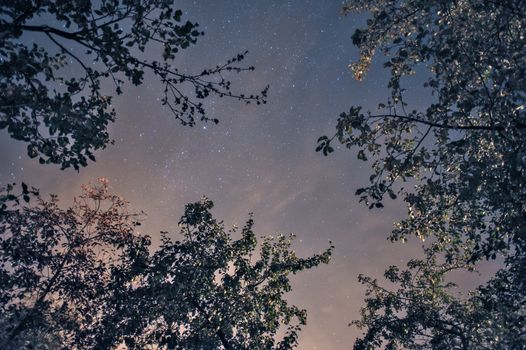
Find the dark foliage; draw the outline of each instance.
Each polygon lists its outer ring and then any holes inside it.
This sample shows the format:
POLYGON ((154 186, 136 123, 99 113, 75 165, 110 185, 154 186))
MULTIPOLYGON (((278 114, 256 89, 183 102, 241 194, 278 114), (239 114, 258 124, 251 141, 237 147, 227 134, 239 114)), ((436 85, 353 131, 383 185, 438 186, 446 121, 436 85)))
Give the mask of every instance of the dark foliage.
POLYGON ((369 14, 366 27, 357 30, 351 38, 360 51, 360 59, 351 66, 357 80, 363 79, 376 52, 381 52, 387 59, 383 65, 392 73, 388 85, 391 95, 386 103, 378 104, 379 112, 365 112, 359 105, 340 115, 334 135, 320 137, 317 150, 327 155, 333 151, 332 142, 338 142, 356 151, 360 161, 372 161, 371 184, 355 192, 370 208, 382 208, 386 195, 393 199, 400 197, 407 203, 408 216, 396 225, 390 239, 403 242, 412 235, 428 241, 424 249, 426 259, 412 261, 403 273, 394 267, 387 270, 386 277, 400 287, 396 290, 380 287, 376 281, 362 276, 361 281, 368 286, 368 296, 362 319, 355 323, 366 330, 364 337, 355 344, 356 349, 386 348, 429 349, 523 349, 526 345, 526 300, 524 291, 526 242, 526 150, 524 141, 526 137, 526 16, 526 2, 519 0, 490 1, 486 0, 413 0, 409 1, 357 0, 344 5, 344 12, 365 11, 369 14), (487 284, 462 297, 447 281, 451 271, 473 270, 481 259, 495 259, 500 254, 505 261, 503 269, 487 284), (403 97, 412 92, 404 89, 404 77, 415 74, 420 67, 429 69, 424 87, 432 97, 422 110, 412 109, 403 97))
POLYGON ((0 217, 0 349, 110 349, 123 344, 129 349, 145 349, 154 346, 159 349, 270 349, 282 350, 296 348, 299 329, 306 323, 306 311, 288 303, 283 295, 291 290, 289 275, 329 262, 333 247, 307 258, 299 258, 291 249, 292 236, 266 237, 260 245, 252 230, 253 222, 250 218, 239 233, 236 228, 228 231, 211 214, 213 203, 205 198, 199 202, 187 205, 179 224, 182 240, 175 240, 163 232, 161 247, 151 253, 149 237, 135 233, 142 214, 131 212, 123 199, 109 192, 106 179, 96 186, 85 186, 82 194, 69 209, 60 209, 56 195, 45 201, 32 190, 24 191, 34 205, 27 204, 14 194, 12 186, 3 190, 0 197, 2 208, 0 217))
POLYGON ((190 73, 181 71, 172 64, 176 54, 194 44, 203 33, 196 23, 182 20, 182 11, 174 9, 174 0, 108 0, 98 1, 84 0, 66 1, 44 0, 3 1, 0 10, 0 114, 0 129, 6 129, 11 137, 27 143, 27 152, 30 158, 38 158, 40 163, 60 164, 62 168, 87 166, 88 160, 95 160, 94 151, 104 148, 111 141, 107 129, 117 116, 111 104, 111 97, 101 93, 101 83, 106 80, 114 82, 116 94, 121 94, 126 80, 135 85, 143 84, 145 72, 149 72, 159 79, 164 87, 161 101, 183 125, 193 126, 197 120, 219 122, 217 118, 209 118, 206 114, 201 100, 214 96, 232 98, 249 103, 266 103, 267 87, 258 95, 232 92, 230 81, 224 78, 224 73, 249 71, 255 68, 239 66, 246 53, 240 54, 222 64, 190 73), (143 53, 156 45, 161 48, 162 55, 153 60, 143 53), (27 33, 32 33, 35 40, 29 40, 27 33), (71 72, 80 71, 79 76, 71 72))

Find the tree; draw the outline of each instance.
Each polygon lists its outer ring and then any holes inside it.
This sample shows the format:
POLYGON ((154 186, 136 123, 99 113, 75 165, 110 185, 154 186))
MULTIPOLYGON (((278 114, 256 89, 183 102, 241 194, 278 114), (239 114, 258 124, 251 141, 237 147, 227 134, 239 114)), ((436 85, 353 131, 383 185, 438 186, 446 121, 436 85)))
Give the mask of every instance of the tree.
MULTIPOLYGON (((526 135, 526 55, 525 17, 526 5, 524 1, 457 0, 409 1, 355 0, 344 5, 343 12, 365 11, 369 13, 366 26, 355 31, 351 39, 360 51, 360 59, 350 66, 358 80, 363 79, 377 51, 387 57, 384 66, 390 70, 389 87, 391 94, 387 102, 379 105, 379 113, 364 112, 360 106, 352 106, 349 112, 340 114, 334 136, 321 136, 317 149, 326 155, 334 151, 332 143, 337 141, 349 148, 356 149, 358 158, 364 161, 373 158, 370 184, 355 193, 371 208, 382 208, 385 195, 395 199, 400 195, 408 207, 408 217, 396 224, 390 239, 403 241, 412 235, 432 242, 425 247, 427 264, 426 269, 442 271, 443 262, 447 265, 446 271, 473 269, 481 259, 494 259, 499 255, 504 256, 505 266, 488 284, 477 289, 471 297, 462 299, 446 284, 438 290, 427 277, 413 271, 416 281, 388 274, 402 288, 388 297, 375 282, 362 278, 372 292, 359 325, 366 328, 366 336, 355 344, 358 349, 380 347, 383 341, 411 348, 522 348, 498 343, 442 343, 428 333, 441 334, 442 323, 423 323, 436 318, 438 314, 428 314, 426 310, 443 311, 460 305, 467 310, 464 317, 458 311, 445 315, 470 332, 481 328, 472 326, 477 319, 478 301, 500 295, 519 302, 506 309, 517 321, 509 322, 497 317, 500 312, 493 308, 485 309, 488 317, 496 317, 493 329, 499 328, 520 335, 517 341, 524 346, 524 320, 525 308, 523 283, 526 242, 526 189, 526 150, 524 142, 526 135), (426 107, 420 110, 409 108, 403 78, 417 73, 421 67, 426 70, 424 87, 431 97, 426 107), (403 299, 414 293, 429 293, 438 299, 435 305, 420 297, 403 299), (420 347, 414 345, 419 331, 427 334, 420 347), (404 314, 411 315, 411 322, 407 323, 404 314)), ((449 273, 439 272, 438 281, 446 280, 449 273)), ((471 332, 468 339, 474 339, 480 336, 471 332)))
POLYGON ((500 349, 524 349, 526 342, 526 323, 525 310, 526 298, 524 294, 526 273, 524 260, 511 262, 497 273, 486 285, 481 286, 465 295, 459 295, 456 285, 448 280, 450 272, 465 269, 472 270, 473 266, 464 262, 458 261, 450 263, 442 261, 433 249, 425 249, 426 259, 414 259, 409 262, 407 269, 401 270, 396 266, 389 267, 384 274, 386 278, 394 288, 383 286, 376 280, 360 274, 359 281, 367 286, 365 305, 361 311, 361 319, 350 323, 366 330, 362 338, 358 339, 353 347, 357 350, 377 348, 394 349, 500 349))
MULTIPOLYGON (((18 342, 37 332, 60 335, 70 342, 84 333, 89 333, 89 327, 99 318, 97 314, 114 293, 111 288, 113 282, 117 288, 119 281, 112 281, 113 276, 134 266, 139 256, 147 255, 148 237, 139 237, 134 232, 137 215, 128 211, 126 203, 119 197, 109 193, 104 181, 101 187, 85 187, 83 195, 74 201, 74 206, 66 210, 59 209, 56 195, 47 201, 41 198, 36 190, 23 185, 22 194, 18 196, 14 194, 14 187, 10 185, 2 191, 0 213, 0 279, 2 287, 0 291, 1 310, 4 320, 4 327, 2 331, 1 348, 11 348, 18 342), (21 203, 29 202, 33 197, 37 204, 31 208, 21 203)), ((119 287, 126 284, 124 279, 119 287)))
POLYGON ((164 231, 160 248, 150 253, 150 237, 135 234, 136 226, 140 225, 141 214, 131 212, 123 199, 109 192, 106 179, 95 186, 84 186, 82 194, 68 210, 59 208, 56 195, 45 201, 35 191, 24 187, 24 193, 31 201, 36 200, 36 205, 29 206, 16 195, 12 186, 3 190, 0 223, 0 285, 0 306, 3 319, 0 339, 2 348, 13 348, 36 333, 56 335, 61 349, 110 349, 120 345, 132 349, 158 348, 163 349, 292 349, 297 345, 297 333, 306 321, 306 311, 288 304, 282 295, 291 290, 289 275, 329 262, 333 247, 307 258, 299 258, 291 249, 291 236, 266 237, 259 246, 252 230, 253 222, 251 217, 239 233, 235 227, 229 231, 209 213, 214 204, 205 198, 199 202, 188 204, 179 223, 182 239, 175 241, 164 231), (280 340, 276 335, 279 330, 286 332, 280 340))
POLYGON ((164 87, 162 102, 183 125, 193 126, 197 120, 219 122, 216 118, 208 117, 201 101, 211 96, 228 97, 249 103, 266 103, 267 87, 258 96, 232 92, 230 81, 224 78, 224 73, 249 71, 255 68, 239 66, 246 53, 240 54, 221 65, 193 73, 182 72, 171 64, 178 52, 193 45, 203 33, 195 22, 182 22, 182 10, 174 10, 174 0, 106 0, 94 2, 90 0, 64 1, 40 0, 3 2, 0 8, 0 90, 0 129, 6 129, 12 138, 26 142, 29 158, 38 157, 40 163, 60 164, 62 168, 86 166, 88 159, 94 160, 94 151, 106 147, 110 139, 107 130, 108 124, 115 120, 116 114, 111 105, 111 96, 102 94, 101 83, 106 80, 114 82, 116 94, 121 94, 126 79, 136 86, 142 84, 146 70, 161 80, 164 87), (152 60, 144 52, 152 49, 152 45, 158 45, 162 51, 162 56, 152 60), (38 40, 27 39, 28 32, 38 36, 38 40), (72 73, 71 64, 80 74, 72 73))

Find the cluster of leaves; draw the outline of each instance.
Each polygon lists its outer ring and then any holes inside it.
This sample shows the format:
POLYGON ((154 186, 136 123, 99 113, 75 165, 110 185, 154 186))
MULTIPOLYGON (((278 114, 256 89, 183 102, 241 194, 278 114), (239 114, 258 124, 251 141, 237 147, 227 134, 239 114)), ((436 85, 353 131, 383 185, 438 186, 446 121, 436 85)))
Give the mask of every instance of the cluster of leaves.
POLYGON ((133 255, 145 254, 148 240, 134 234, 136 215, 128 212, 126 202, 114 195, 108 194, 106 186, 96 187, 85 187, 83 195, 76 199, 73 206, 66 210, 59 208, 56 195, 47 201, 35 195, 36 205, 29 207, 8 196, 2 197, 4 209, 0 215, 0 279, 2 287, 0 291, 0 306, 6 328, 2 330, 1 348, 11 348, 12 342, 35 331, 41 331, 48 334, 59 334, 73 342, 84 333, 89 334, 90 328, 112 296, 112 276, 126 268, 134 261, 133 255))
POLYGON ((266 103, 267 87, 259 95, 248 95, 232 92, 230 81, 224 78, 223 73, 249 71, 255 68, 238 66, 247 53, 240 54, 223 64, 197 73, 182 72, 171 65, 176 53, 193 45, 202 34, 197 23, 182 21, 182 12, 173 8, 174 0, 107 0, 99 1, 83 0, 73 1, 27 0, 3 3, 0 11, 0 129, 6 129, 12 138, 26 142, 28 155, 32 158, 38 157, 40 163, 60 164, 62 168, 86 166, 88 160, 95 160, 93 151, 106 147, 110 139, 107 129, 109 124, 115 120, 116 114, 111 105, 111 97, 101 93, 101 82, 108 79, 114 82, 117 95, 121 93, 125 80, 137 85, 143 84, 144 74, 147 70, 162 81, 164 88, 162 101, 182 124, 193 126, 197 120, 219 122, 214 118, 207 117, 201 100, 210 96, 229 97, 249 103, 266 103), (162 46, 162 57, 155 61, 142 54, 149 44, 162 46), (77 75, 65 68, 73 64, 82 72, 77 75), (38 36, 38 40, 29 40, 28 33, 38 36))
POLYGON ((394 184, 400 181, 415 180, 419 183, 415 190, 398 190, 410 207, 410 217, 394 235, 400 239, 408 232, 419 231, 422 236, 430 234, 453 238, 461 234, 480 242, 474 254, 490 256, 524 240, 524 228, 521 223, 524 212, 521 204, 526 198, 523 186, 526 168, 526 152, 523 141, 526 130, 525 118, 526 76, 522 68, 526 65, 526 58, 522 53, 526 46, 526 38, 523 34, 526 22, 521 14, 526 5, 520 1, 491 2, 482 1, 412 1, 386 4, 382 1, 351 2, 345 10, 367 9, 372 15, 366 30, 358 30, 354 40, 364 55, 378 47, 390 58, 384 65, 391 68, 391 102, 379 106, 385 113, 376 114, 362 112, 361 107, 354 107, 339 117, 335 136, 320 140, 326 148, 334 138, 349 148, 358 147, 358 159, 367 160, 370 155, 374 160, 370 186, 357 190, 362 200, 371 204, 379 204, 387 193, 392 199, 397 196, 394 184), (429 66, 432 74, 425 84, 437 98, 424 112, 407 112, 399 82, 402 77, 412 72, 419 63, 429 66), (428 226, 429 222, 436 222, 438 226, 428 226))
POLYGON ((0 217, 0 306, 2 317, 0 339, 0 348, 12 348, 17 344, 28 344, 33 334, 55 334, 55 348, 72 349, 107 349, 124 345, 130 349, 160 348, 159 349, 289 349, 296 347, 298 332, 306 320, 306 311, 288 304, 282 296, 291 289, 289 275, 329 262, 333 247, 307 258, 299 258, 291 249, 291 237, 281 236, 264 238, 259 250, 256 237, 252 230, 253 222, 250 218, 239 234, 235 228, 229 231, 209 213, 214 204, 207 199, 186 206, 185 212, 179 223, 183 240, 175 241, 164 232, 161 247, 151 254, 149 237, 134 233, 142 214, 132 213, 123 199, 109 192, 107 182, 104 178, 97 186, 84 186, 83 193, 68 210, 59 209, 56 196, 46 201, 36 195, 36 205, 28 206, 6 197, 0 198, 6 206, 0 217), (278 340, 277 331, 285 331, 285 335, 278 340))
MULTIPOLYGON (((372 157, 372 172, 369 186, 358 189, 356 193, 370 208, 381 207, 386 194, 393 199, 401 196, 408 206, 408 217, 397 224, 391 236, 392 240, 404 240, 411 235, 424 239, 430 237, 433 244, 425 250, 436 257, 426 260, 431 277, 436 269, 441 269, 438 258, 460 270, 473 267, 481 259, 495 259, 500 253, 505 257, 505 267, 489 284, 476 290, 469 300, 455 299, 455 294, 447 284, 437 289, 426 275, 418 274, 416 286, 413 280, 397 279, 402 288, 389 296, 368 279, 362 280, 372 286, 372 296, 364 310, 364 316, 358 325, 367 329, 366 337, 357 342, 357 348, 381 347, 383 339, 394 347, 446 349, 455 348, 518 348, 506 343, 492 343, 476 332, 481 328, 470 323, 493 316, 494 309, 481 308, 486 316, 475 313, 480 299, 491 298, 493 294, 521 301, 509 309, 513 315, 525 315, 524 290, 515 285, 525 274, 519 275, 508 283, 495 282, 509 275, 508 271, 524 271, 526 247, 526 149, 524 141, 526 137, 526 35, 526 2, 515 0, 494 1, 484 0, 413 0, 409 1, 357 0, 344 5, 344 12, 365 11, 370 14, 365 28, 358 29, 351 39, 360 50, 361 58, 351 66, 357 79, 363 79, 375 52, 381 52, 387 59, 383 66, 390 70, 389 88, 392 92, 387 103, 378 105, 380 113, 364 112, 360 106, 352 106, 349 112, 340 114, 334 136, 319 138, 318 150, 327 154, 332 151, 331 143, 337 141, 349 148, 357 150, 358 158, 366 162, 372 157), (403 78, 416 72, 420 66, 429 70, 424 86, 431 97, 428 106, 421 110, 411 110, 404 99, 403 78), (429 300, 405 293, 429 293, 440 302, 431 309, 437 311, 455 309, 457 304, 466 310, 447 314, 464 332, 467 342, 441 337, 441 323, 421 325, 428 320, 441 320, 438 314, 428 313, 429 300), (416 345, 416 335, 425 337, 420 346, 416 345)), ((517 342, 524 341, 524 321, 500 324, 498 319, 491 327, 521 334, 517 342)), ((446 273, 441 273, 440 279, 446 279, 446 273)))
POLYGON ((457 286, 449 280, 449 273, 463 269, 472 270, 473 266, 459 260, 453 263, 440 261, 435 250, 426 248, 426 260, 413 259, 407 264, 408 268, 402 271, 395 265, 385 271, 385 278, 397 288, 382 286, 377 280, 361 275, 358 279, 367 287, 365 305, 361 310, 362 318, 350 324, 366 329, 364 336, 356 341, 354 348, 357 350, 377 348, 392 349, 413 349, 417 350, 432 349, 523 349, 526 342, 526 314, 524 308, 526 302, 524 261, 514 263, 501 270, 485 285, 471 291, 467 297, 459 298, 455 290, 457 286))

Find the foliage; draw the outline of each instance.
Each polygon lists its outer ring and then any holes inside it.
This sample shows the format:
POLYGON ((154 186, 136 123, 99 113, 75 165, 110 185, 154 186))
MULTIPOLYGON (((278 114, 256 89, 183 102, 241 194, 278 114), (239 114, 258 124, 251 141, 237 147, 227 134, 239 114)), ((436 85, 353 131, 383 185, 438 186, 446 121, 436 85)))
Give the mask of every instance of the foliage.
POLYGON ((123 199, 109 192, 106 179, 96 186, 84 186, 83 193, 68 210, 59 208, 56 195, 47 201, 36 195, 36 205, 17 203, 18 196, 12 195, 14 188, 5 189, 1 199, 4 204, 0 218, 0 283, 3 287, 0 296, 1 313, 4 318, 0 348, 12 348, 36 332, 57 335, 62 349, 108 349, 124 345, 131 349, 157 348, 162 349, 291 349, 296 346, 298 332, 306 320, 306 311, 288 304, 283 297, 291 288, 288 276, 329 261, 333 247, 307 258, 299 258, 291 249, 291 237, 282 236, 264 238, 259 251, 251 217, 239 233, 235 228, 229 231, 209 213, 214 204, 207 199, 186 206, 185 212, 179 223, 183 240, 175 241, 165 232, 159 249, 151 254, 149 237, 136 234, 136 226, 140 225, 140 214, 130 212, 128 205, 123 199), (276 333, 285 330, 285 335, 279 340, 276 333))
POLYGON ((396 289, 382 286, 374 279, 364 276, 359 277, 360 282, 367 286, 365 307, 361 310, 362 316, 360 320, 350 323, 366 330, 364 336, 356 341, 354 348, 358 350, 375 348, 396 349, 523 349, 526 342, 526 314, 524 306, 526 302, 524 277, 526 272, 524 261, 511 264, 499 271, 487 284, 472 291, 466 296, 460 296, 456 285, 448 281, 450 272, 473 268, 461 261, 456 263, 441 262, 433 249, 426 249, 426 259, 413 259, 408 264, 408 269, 401 271, 397 266, 391 266, 385 273, 386 279, 394 285, 396 289))
MULTIPOLYGON (((505 266, 490 283, 477 289, 470 298, 461 298, 444 286, 438 288, 421 272, 413 276, 416 280, 394 279, 401 289, 388 296, 372 280, 362 279, 370 288, 370 297, 359 325, 367 329, 366 336, 357 342, 356 348, 381 347, 382 340, 417 350, 416 339, 424 333, 428 339, 421 348, 445 349, 456 348, 521 348, 524 343, 524 289, 518 288, 519 281, 523 280, 526 242, 526 147, 526 73, 526 35, 526 2, 515 0, 494 1, 484 0, 405 0, 401 1, 355 0, 344 5, 344 12, 365 11, 369 14, 366 26, 355 31, 352 41, 360 49, 360 59, 350 66, 358 80, 363 79, 377 51, 387 58, 383 66, 390 70, 389 88, 392 93, 387 102, 378 106, 379 113, 366 112, 359 106, 352 106, 349 112, 340 114, 334 136, 321 136, 317 149, 327 155, 333 151, 332 143, 336 140, 348 148, 357 149, 357 157, 365 162, 372 158, 372 172, 369 185, 355 192, 371 208, 382 208, 385 195, 393 199, 401 196, 408 206, 408 217, 396 224, 391 240, 404 240, 413 235, 432 242, 425 250, 434 257, 420 267, 432 275, 446 263, 460 270, 474 268, 480 259, 494 259, 500 254, 504 256, 505 266), (517 344, 493 343, 478 333, 484 327, 472 325, 485 317, 496 318, 491 330, 522 334, 517 344), (406 77, 427 70, 423 91, 419 97, 420 110, 410 108, 405 96, 404 81, 406 77), (510 315, 523 315, 515 323, 499 319, 500 310, 480 308, 479 300, 496 297, 521 301, 509 306, 510 315), (457 326, 463 328, 469 344, 441 337, 442 317, 453 320, 457 326), (511 272, 517 273, 509 283, 502 282, 511 272), (434 305, 428 298, 428 294, 437 299, 434 305)), ((447 280, 446 273, 440 272, 439 281, 447 280)))
POLYGON ((13 186, 9 186, 2 197, 2 209, 0 220, 0 256, 1 262, 0 279, 2 287, 0 297, 1 313, 7 326, 4 330, 0 348, 11 348, 14 341, 34 332, 43 332, 49 334, 59 334, 70 342, 85 333, 89 334, 91 323, 97 322, 98 314, 111 299, 113 293, 111 289, 113 276, 124 269, 130 268, 135 260, 132 255, 145 254, 149 239, 134 234, 136 214, 128 212, 126 203, 119 197, 109 194, 106 187, 85 187, 83 195, 76 199, 72 207, 66 210, 59 208, 56 195, 46 200, 35 194, 36 205, 29 207, 21 203, 13 193, 13 186))
POLYGON ((202 101, 210 96, 229 97, 249 103, 265 103, 267 88, 259 96, 232 92, 230 81, 223 78, 225 73, 247 71, 255 68, 238 66, 247 53, 240 54, 223 64, 194 73, 183 72, 172 65, 178 51, 191 47, 202 34, 197 23, 182 21, 182 12, 173 8, 174 0, 105 0, 101 1, 81 0, 72 1, 26 0, 3 2, 0 8, 0 91, 0 129, 6 129, 12 138, 26 142, 28 155, 32 158, 38 157, 40 163, 59 163, 62 168, 86 166, 88 159, 94 160, 94 151, 105 147, 111 141, 106 128, 117 116, 111 105, 112 97, 103 94, 101 84, 105 81, 114 82, 116 94, 121 94, 125 79, 135 85, 142 85, 146 71, 158 78, 164 87, 161 101, 182 124, 193 126, 197 119, 218 123, 218 119, 206 117, 202 101), (155 60, 145 53, 157 50, 156 44, 163 53, 155 60))

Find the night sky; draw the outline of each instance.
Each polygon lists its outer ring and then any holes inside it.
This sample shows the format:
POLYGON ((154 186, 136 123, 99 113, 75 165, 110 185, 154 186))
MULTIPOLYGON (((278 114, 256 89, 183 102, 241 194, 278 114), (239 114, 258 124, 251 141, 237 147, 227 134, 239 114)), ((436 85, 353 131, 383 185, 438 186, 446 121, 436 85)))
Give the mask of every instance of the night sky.
MULTIPOLYGON (((357 26, 364 23, 363 15, 343 17, 339 14, 341 1, 225 1, 180 2, 186 19, 199 22, 205 33, 196 46, 181 53, 174 63, 182 70, 197 72, 222 62, 246 50, 250 50, 245 62, 256 67, 256 71, 231 76, 234 88, 244 92, 257 92, 270 84, 268 103, 262 106, 248 105, 226 99, 207 99, 205 105, 210 117, 221 119, 219 124, 198 124, 195 128, 182 127, 159 102, 162 92, 160 83, 149 76, 141 87, 126 87, 124 94, 113 99, 119 120, 109 128, 115 144, 96 154, 98 160, 77 173, 73 170, 62 171, 56 166, 43 166, 27 158, 24 144, 10 139, 4 131, 0 137, 0 183, 25 181, 45 193, 57 193, 65 206, 80 192, 80 185, 107 176, 114 191, 128 199, 137 210, 144 210, 148 215, 141 229, 155 238, 161 229, 177 233, 177 222, 186 203, 196 201, 205 195, 215 202, 214 214, 225 221, 227 227, 235 224, 242 226, 250 211, 254 213, 256 235, 294 232, 297 236, 294 248, 303 257, 325 249, 331 240, 336 247, 333 262, 294 277, 293 292, 286 297, 293 303, 308 310, 308 324, 301 333, 299 349, 351 349, 353 340, 361 332, 347 324, 358 317, 364 294, 364 287, 357 282, 357 274, 362 273, 379 277, 388 264, 398 264, 419 253, 419 242, 393 244, 386 240, 394 221, 406 214, 402 203, 389 201, 383 210, 368 211, 353 194, 359 186, 367 184, 369 172, 368 164, 357 160, 354 153, 341 148, 328 158, 314 151, 318 136, 334 133, 337 116, 353 105, 363 105, 365 109, 371 109, 388 98, 387 73, 378 60, 363 82, 356 81, 347 66, 358 55, 349 38, 357 26)), ((426 96, 412 95, 414 105, 426 96)), ((158 52, 153 49, 148 52, 152 59, 158 52)))

